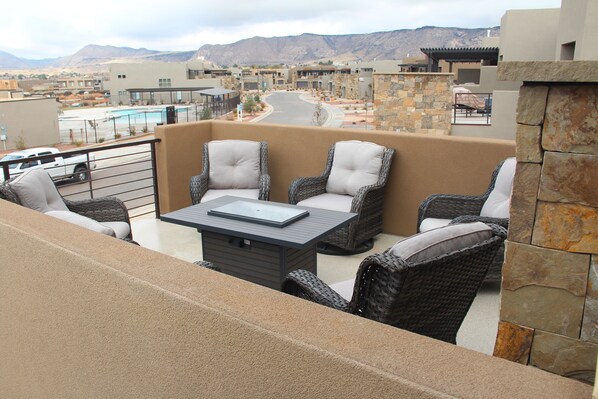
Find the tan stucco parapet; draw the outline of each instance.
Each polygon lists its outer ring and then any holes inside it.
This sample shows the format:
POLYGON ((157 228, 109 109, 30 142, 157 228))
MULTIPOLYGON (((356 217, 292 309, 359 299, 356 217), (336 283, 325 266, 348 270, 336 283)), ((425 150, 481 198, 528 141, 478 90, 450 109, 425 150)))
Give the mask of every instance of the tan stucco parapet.
POLYGON ((598 61, 533 61, 529 62, 513 61, 507 62, 500 62, 497 69, 497 80, 502 81, 548 82, 598 82, 598 61))

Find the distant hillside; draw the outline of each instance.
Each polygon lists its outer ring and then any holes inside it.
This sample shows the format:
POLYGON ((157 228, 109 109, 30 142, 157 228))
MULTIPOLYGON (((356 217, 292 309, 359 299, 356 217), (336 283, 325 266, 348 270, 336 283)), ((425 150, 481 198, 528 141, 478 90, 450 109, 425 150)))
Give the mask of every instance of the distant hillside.
POLYGON ((9 53, 0 50, 0 69, 25 69, 31 66, 27 60, 19 58, 9 53))
POLYGON ((195 55, 220 65, 275 64, 279 63, 291 64, 330 60, 343 61, 370 61, 376 59, 401 59, 405 57, 421 55, 420 47, 457 47, 480 46, 489 29, 492 36, 498 36, 499 27, 473 29, 430 27, 416 28, 366 34, 338 35, 329 35, 303 34, 299 36, 274 37, 270 38, 258 37, 243 40, 227 45, 203 45, 195 55))
POLYGON ((196 51, 160 51, 125 47, 105 46, 90 44, 71 55, 53 59, 31 60, 20 58, 8 53, 0 51, 0 69, 11 70, 23 69, 60 68, 96 70, 106 69, 110 63, 140 62, 149 61, 182 62, 200 58, 218 65, 285 64, 309 63, 315 61, 369 61, 377 59, 400 59, 410 56, 420 55, 420 47, 459 47, 480 46, 489 29, 493 37, 498 35, 499 27, 474 29, 429 27, 364 34, 338 35, 320 35, 307 33, 297 36, 273 37, 256 37, 225 45, 204 45, 196 51))
POLYGON ((53 59, 37 60, 31 60, 20 58, 8 53, 0 52, 0 69, 27 69, 50 68, 71 68, 94 67, 106 67, 109 63, 120 62, 167 61, 175 62, 186 61, 192 58, 196 51, 162 51, 150 50, 143 48, 139 49, 135 49, 127 47, 103 46, 91 44, 84 47, 72 55, 53 59))

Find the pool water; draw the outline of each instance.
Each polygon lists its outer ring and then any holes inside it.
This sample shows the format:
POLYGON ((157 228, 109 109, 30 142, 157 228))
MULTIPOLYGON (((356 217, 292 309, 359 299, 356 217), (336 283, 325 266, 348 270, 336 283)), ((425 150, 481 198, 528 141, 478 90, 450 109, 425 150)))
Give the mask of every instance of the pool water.
MULTIPOLYGON (((146 122, 149 124, 162 123, 166 123, 166 109, 146 108, 133 108, 129 109, 121 109, 110 112, 109 117, 113 117, 117 118, 117 122, 129 122, 132 124, 145 124, 146 122)), ((180 119, 183 113, 187 112, 187 107, 182 107, 180 108, 175 109, 180 119)))

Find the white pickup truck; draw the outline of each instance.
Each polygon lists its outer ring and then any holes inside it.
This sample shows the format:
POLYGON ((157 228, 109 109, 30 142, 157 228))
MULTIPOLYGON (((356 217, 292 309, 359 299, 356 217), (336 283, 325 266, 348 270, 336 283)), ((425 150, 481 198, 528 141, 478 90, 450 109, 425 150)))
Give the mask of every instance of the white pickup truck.
MULTIPOLYGON (((9 164, 9 172, 11 178, 18 175, 31 168, 44 168, 54 180, 73 178, 77 182, 87 181, 89 177, 89 171, 87 165, 87 155, 64 156, 58 149, 50 147, 46 148, 32 148, 10 153, 3 157, 0 161, 21 161, 9 164), (27 161, 28 158, 51 154, 56 156, 41 160, 27 161)), ((89 154, 89 166, 91 170, 96 167, 94 154, 89 154)), ((0 181, 4 181, 4 174, 0 167, 0 181)))

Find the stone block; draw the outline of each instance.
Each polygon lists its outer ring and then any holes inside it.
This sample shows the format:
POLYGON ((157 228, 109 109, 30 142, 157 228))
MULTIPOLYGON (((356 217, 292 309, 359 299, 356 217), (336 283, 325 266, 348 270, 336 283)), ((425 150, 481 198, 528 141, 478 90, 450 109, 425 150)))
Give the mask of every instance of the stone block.
POLYGON ((527 365, 529 361, 529 357, 534 333, 534 329, 521 326, 512 323, 500 321, 498 327, 497 337, 494 349, 493 356, 498 357, 525 365, 527 365))
POLYGON ((508 233, 509 240, 529 244, 531 241, 533 226, 536 210, 536 201, 541 173, 541 164, 525 163, 518 162, 513 184, 513 190, 511 199, 510 218, 508 233))
POLYGON ((598 207, 598 156, 594 155, 550 152, 545 152, 538 199, 546 201, 555 202, 577 203, 594 207, 598 207))
POLYGON ((579 339, 584 308, 585 297, 577 296, 568 291, 557 288, 530 285, 514 290, 502 289, 501 297, 500 319, 506 321, 521 325, 552 332, 574 338, 579 339))
POLYGON ((543 129, 542 138, 542 145, 545 150, 564 152, 571 152, 598 155, 598 106, 598 85, 590 86, 555 86, 551 88, 546 107, 546 118, 543 129))
POLYGON ((595 376, 596 364, 598 352, 598 345, 591 343, 576 340, 547 332, 536 330, 535 333, 530 356, 530 364, 547 371, 593 384, 595 376))
POLYGON ((525 85, 520 88, 519 97, 517 108, 517 113, 516 122, 520 124, 531 125, 541 125, 544 120, 544 116, 546 108, 546 101, 548 94, 548 87, 539 85, 525 85))
POLYGON ((549 82, 598 82, 598 61, 576 61, 572 62, 566 61, 507 61, 505 62, 500 62, 497 69, 497 80, 502 81, 549 82))
POLYGON ((544 248, 507 241, 506 244, 505 261, 502 272, 503 279, 502 288, 514 291, 520 288, 531 285, 558 288, 565 290, 576 296, 585 297, 588 283, 588 271, 590 263, 590 255, 579 254, 544 248))
POLYGON ((589 274, 586 301, 582 326, 581 339, 585 341, 589 341, 594 343, 598 343, 598 256, 592 256, 592 260, 589 274))
POLYGON ((541 135, 541 126, 534 126, 518 124, 516 130, 516 157, 518 162, 525 162, 542 163, 541 135))
POLYGON ((573 204, 566 204, 543 202, 539 201, 538 204, 532 239, 532 244, 539 246, 563 250, 571 252, 598 254, 598 209, 581 205, 573 204))

